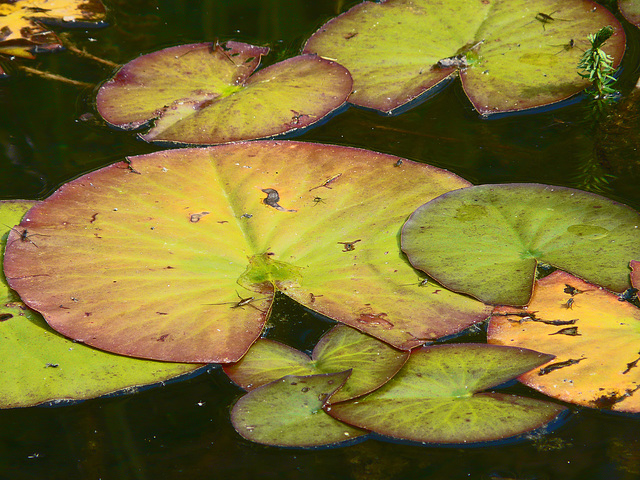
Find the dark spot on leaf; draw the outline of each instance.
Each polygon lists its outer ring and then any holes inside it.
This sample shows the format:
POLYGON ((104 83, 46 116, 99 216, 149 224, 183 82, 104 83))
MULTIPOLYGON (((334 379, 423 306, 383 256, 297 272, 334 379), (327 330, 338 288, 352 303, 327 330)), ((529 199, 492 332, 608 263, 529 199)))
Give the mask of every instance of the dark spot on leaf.
POLYGON ((309 391, 311 389, 308 387, 303 387, 301 390, 301 392, 305 393, 309 391))
POLYGON ((389 330, 395 327, 392 323, 383 317, 387 317, 387 313, 382 313, 374 314, 368 313, 366 314, 360 314, 360 317, 355 320, 358 322, 364 324, 368 326, 380 327, 386 330, 389 330))
POLYGON ((582 335, 578 333, 578 327, 567 327, 569 328, 564 328, 559 330, 555 332, 548 335, 557 335, 561 334, 562 335, 574 336, 578 336, 582 335))
POLYGON ((571 366, 580 362, 586 359, 586 357, 578 359, 570 359, 563 362, 559 362, 551 364, 546 367, 540 369, 538 373, 540 376, 548 374, 555 370, 571 366))
POLYGON ((161 336, 157 339, 157 341, 164 342, 167 337, 169 336, 169 334, 165 334, 161 336))
POLYGON ((11 319, 9 318, 13 318, 13 315, 9 313, 2 313, 4 314, 0 314, 0 321, 5 321, 11 319))
POLYGON ((191 214, 190 217, 190 222, 195 223, 197 223, 200 219, 206 215, 207 215, 211 212, 205 211, 203 211, 203 212, 191 214))

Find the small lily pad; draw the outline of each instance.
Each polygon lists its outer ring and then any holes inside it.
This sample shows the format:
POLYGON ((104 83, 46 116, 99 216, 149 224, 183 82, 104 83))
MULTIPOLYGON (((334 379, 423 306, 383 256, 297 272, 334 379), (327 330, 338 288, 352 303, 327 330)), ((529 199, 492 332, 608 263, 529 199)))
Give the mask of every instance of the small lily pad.
POLYGON ((54 24, 66 26, 81 26, 85 27, 89 25, 102 26, 105 18, 105 7, 99 0, 11 0, 0 2, 0 53, 33 59, 36 52, 57 50, 64 47, 55 33, 44 26, 46 24, 54 24))
POLYGON ((341 443, 367 434, 367 432, 342 423, 326 414, 322 409, 331 395, 342 386, 347 379, 350 371, 329 374, 306 376, 289 375, 252 391, 238 400, 231 411, 231 421, 238 434, 251 441, 269 445, 291 447, 315 447, 341 443))
POLYGON ((397 375, 379 389, 364 397, 330 405, 325 408, 330 415, 349 424, 398 439, 429 443, 468 444, 506 439, 544 426, 565 410, 562 406, 530 398, 481 391, 498 385, 550 360, 552 356, 525 349, 478 344, 452 344, 424 347, 413 351, 408 361, 397 375))
POLYGON ((525 374, 519 378, 525 384, 557 399, 594 408, 636 413, 640 413, 640 309, 599 286, 585 282, 565 272, 556 271, 537 282, 531 302, 526 311, 505 307, 496 307, 488 329, 488 339, 490 343, 528 348, 532 347, 553 354, 556 358, 541 367, 525 374))
POLYGON ((440 85, 447 79, 459 73, 464 90, 478 112, 485 114, 522 110, 561 101, 583 90, 589 83, 578 75, 576 67, 588 34, 596 32, 606 25, 614 26, 615 34, 604 47, 614 58, 614 65, 619 64, 625 50, 625 35, 621 25, 612 14, 603 7, 588 0, 566 0, 560 3, 555 0, 428 0, 387 0, 379 2, 364 1, 322 26, 307 42, 304 51, 334 59, 349 69, 354 79, 354 91, 349 100, 354 104, 390 113, 440 85))
POLYGON ((640 214, 631 208, 597 195, 573 189, 535 184, 505 184, 477 186, 447 193, 427 203, 415 211, 403 227, 402 248, 414 266, 424 271, 452 290, 469 294, 487 303, 507 305, 526 305, 531 295, 537 263, 544 262, 621 293, 629 286, 628 258, 640 258, 640 214))
MULTIPOLYGON (((104 352, 73 341, 60 335, 49 327, 38 313, 28 308, 8 286, 0 271, 0 368, 3 372, 0 378, 0 408, 26 407, 43 403, 67 400, 82 400, 120 391, 134 391, 142 386, 166 381, 175 377, 193 372, 202 365, 155 362, 129 358, 104 352)), ((19 222, 26 211, 40 202, 26 201, 1 201, 0 206, 0 257, 3 256, 9 226, 19 222)), ((9 241, 29 244, 37 249, 38 235, 24 234, 9 241)))
POLYGON ((409 352, 397 350, 376 339, 344 325, 337 325, 323 336, 314 349, 311 358, 303 353, 280 343, 265 339, 258 340, 241 360, 235 364, 224 366, 224 371, 236 383, 246 390, 251 390, 287 375, 313 375, 353 370, 345 386, 332 396, 331 402, 338 402, 356 397, 373 391, 394 376, 409 356, 409 352))
POLYGON ((274 136, 306 127, 318 121, 345 103, 352 89, 352 80, 348 71, 337 63, 312 55, 304 55, 291 58, 254 73, 262 56, 268 54, 269 48, 230 41, 224 44, 201 43, 172 47, 141 56, 125 65, 100 88, 96 99, 98 112, 109 124, 126 129, 136 129, 153 121, 153 127, 140 137, 146 140, 191 144, 215 144, 274 136))
POLYGON ((640 2, 637 0, 618 0, 618 4, 621 14, 631 23, 632 23, 638 27, 640 27, 640 2))
POLYGON ((405 350, 462 330, 487 318, 490 307, 435 285, 421 286, 419 273, 410 266, 398 248, 399 229, 408 215, 425 201, 449 190, 469 186, 468 182, 442 169, 365 150, 298 142, 247 142, 207 148, 163 151, 132 158, 78 178, 29 211, 9 240, 4 266, 9 283, 29 306, 40 312, 54 329, 72 338, 115 353, 162 360, 201 363, 227 363, 239 360, 259 335, 270 312, 275 288, 307 307, 405 350), (29 242, 14 241, 24 229, 37 236, 37 247, 29 242))

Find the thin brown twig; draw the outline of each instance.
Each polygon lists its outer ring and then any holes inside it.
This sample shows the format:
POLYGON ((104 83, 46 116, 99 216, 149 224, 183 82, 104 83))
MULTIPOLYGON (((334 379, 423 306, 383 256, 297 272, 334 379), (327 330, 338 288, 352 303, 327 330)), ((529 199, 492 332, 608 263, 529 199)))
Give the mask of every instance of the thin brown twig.
POLYGON ((75 80, 59 75, 41 71, 30 67, 24 66, 18 66, 19 69, 24 71, 27 73, 39 76, 47 79, 54 80, 69 84, 83 88, 89 87, 93 87, 93 84, 88 83, 75 80))

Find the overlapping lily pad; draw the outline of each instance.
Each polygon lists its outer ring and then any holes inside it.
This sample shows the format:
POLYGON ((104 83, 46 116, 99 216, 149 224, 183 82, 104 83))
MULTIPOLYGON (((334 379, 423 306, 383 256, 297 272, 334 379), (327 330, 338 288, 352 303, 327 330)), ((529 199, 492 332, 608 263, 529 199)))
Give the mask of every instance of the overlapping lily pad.
POLYGON ((488 306, 435 285, 421 286, 419 274, 410 266, 398 248, 400 225, 424 201, 450 190, 469 186, 468 182, 442 169, 364 150, 296 142, 251 142, 199 149, 164 151, 132 158, 74 180, 29 212, 11 236, 4 266, 9 283, 29 306, 41 312, 52 327, 68 336, 109 351, 148 358, 205 363, 237 361, 260 335, 276 288, 311 309, 366 332, 403 350, 458 331, 487 318, 488 306), (29 242, 14 241, 25 227, 38 238, 37 247, 29 242))
POLYGON ((61 24, 65 26, 86 25, 90 24, 101 25, 105 17, 105 7, 99 0, 12 0, 0 2, 0 53, 27 58, 34 58, 34 53, 59 49, 63 47, 62 43, 55 33, 44 26, 44 24, 61 24))
MULTIPOLYGON (((197 370, 201 366, 192 364, 166 363, 135 359, 110 354, 67 339, 51 329, 38 313, 28 308, 8 286, 0 271, 0 365, 2 373, 0 377, 0 408, 24 407, 52 401, 87 399, 123 390, 135 391, 140 386, 161 382, 197 370)), ((27 210, 37 203, 32 201, 2 201, 0 205, 0 228, 2 239, 0 243, 0 258, 3 254, 9 226, 19 222, 27 210)), ((39 236, 26 235, 8 241, 29 243, 36 249, 39 236)))
POLYGON ((367 432, 342 423, 326 414, 322 409, 332 394, 345 383, 350 371, 308 376, 287 376, 254 390, 243 397, 235 404, 231 413, 231 420, 237 432, 245 438, 254 442, 271 445, 293 447, 314 447, 342 443, 367 434, 367 432))
POLYGON ((557 271, 537 282, 531 302, 526 312, 504 306, 496 308, 488 329, 488 338, 490 343, 536 349, 553 354, 557 358, 547 364, 520 377, 522 382, 552 397, 589 407, 636 413, 640 412, 640 311, 633 305, 600 287, 583 281, 565 272, 557 271))
POLYGON ((544 262, 620 293, 629 287, 629 258, 640 258, 640 214, 626 206, 597 195, 573 189, 535 184, 505 184, 501 185, 486 185, 450 192, 425 204, 414 212, 403 228, 402 248, 414 266, 423 270, 449 288, 469 294, 487 303, 507 305, 526 305, 531 295, 537 263, 544 262))
POLYGON ((108 123, 121 128, 134 129, 153 121, 153 127, 140 137, 146 140, 193 144, 217 144, 240 140, 269 137, 303 128, 315 123, 345 103, 352 89, 352 80, 348 70, 336 63, 310 54, 291 58, 254 73, 262 58, 270 49, 229 40, 225 45, 205 43, 176 46, 141 56, 122 67, 115 76, 103 85, 97 94, 97 110, 108 123))
POLYGON ((430 0, 389 0, 377 3, 365 1, 321 27, 309 40, 304 50, 334 59, 348 68, 354 79, 354 91, 350 99, 352 103, 390 113, 433 88, 459 71, 465 91, 478 112, 486 114, 520 110, 545 105, 565 99, 584 89, 589 84, 576 73, 576 66, 588 34, 596 32, 605 25, 612 25, 616 32, 604 48, 614 57, 615 66, 620 62, 625 48, 625 37, 621 24, 603 7, 588 0, 567 0, 560 3, 555 0, 449 0, 445 2, 430 0))
POLYGON ((313 375, 351 370, 351 375, 345 385, 331 397, 331 402, 338 402, 359 396, 376 389, 395 375, 405 362, 409 355, 407 351, 399 351, 380 341, 344 325, 338 325, 324 335, 314 349, 311 358, 302 352, 277 342, 265 339, 258 340, 238 363, 224 367, 224 371, 236 383, 247 390, 252 390, 260 386, 288 375, 313 375))
POLYGON ((552 356, 525 349, 476 344, 452 344, 426 347, 413 351, 408 361, 398 374, 378 390, 362 398, 327 406, 326 411, 334 417, 352 425, 394 438, 419 442, 455 444, 468 444, 509 438, 546 425, 566 409, 562 406, 530 398, 491 392, 480 393, 550 360, 552 356))

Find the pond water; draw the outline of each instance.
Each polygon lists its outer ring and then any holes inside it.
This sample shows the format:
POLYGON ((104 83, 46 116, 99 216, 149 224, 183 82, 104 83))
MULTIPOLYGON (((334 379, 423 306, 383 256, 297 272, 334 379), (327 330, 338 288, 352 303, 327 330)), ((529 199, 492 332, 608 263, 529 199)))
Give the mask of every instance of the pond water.
MULTIPOLYGON (((374 439, 338 449, 301 450, 267 447, 244 441, 234 432, 229 419, 230 406, 242 394, 216 367, 198 376, 129 395, 104 398, 60 407, 41 407, 0 411, 0 478, 100 479, 143 480, 161 477, 165 479, 385 479, 635 479, 640 477, 640 418, 576 408, 564 423, 547 435, 537 435, 520 442, 461 449, 396 444, 374 439)), ((556 109, 487 120, 476 115, 457 81, 436 96, 404 114, 389 117, 353 107, 297 139, 301 140, 355 146, 388 153, 445 168, 475 183, 533 182, 574 187, 583 186, 585 169, 598 164, 592 133, 585 127, 585 104, 574 101, 556 109)), ((0 198, 41 199, 66 181, 127 156, 159 150, 128 133, 108 129, 92 118, 95 90, 16 73, 0 83, 0 198)), ((305 39, 328 19, 358 3, 339 0, 189 0, 107 0, 110 26, 102 29, 72 31, 70 39, 94 54, 121 64, 142 53, 181 43, 232 39, 273 48, 266 64, 297 54, 305 39)), ((269 336, 308 351, 330 324, 280 296, 272 317, 269 336)), ((96 85, 112 74, 110 68, 63 52, 39 57, 28 65, 96 85)), ((640 155, 629 148, 616 159, 623 165, 637 165, 612 179, 603 194, 640 210, 640 191, 636 174, 640 155)), ((640 35, 637 29, 623 21, 629 42, 618 87, 627 94, 640 73, 640 35)), ((453 341, 483 341, 483 331, 475 331, 453 341)), ((512 391, 536 396, 522 386, 513 386, 512 391)), ((615 174, 617 170, 608 163, 602 172, 615 174)))

